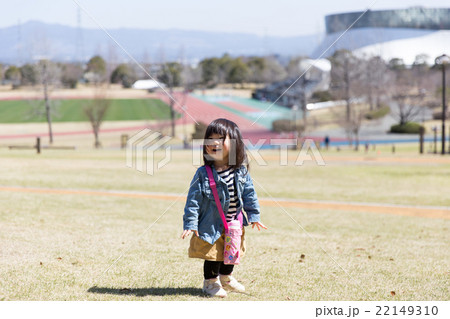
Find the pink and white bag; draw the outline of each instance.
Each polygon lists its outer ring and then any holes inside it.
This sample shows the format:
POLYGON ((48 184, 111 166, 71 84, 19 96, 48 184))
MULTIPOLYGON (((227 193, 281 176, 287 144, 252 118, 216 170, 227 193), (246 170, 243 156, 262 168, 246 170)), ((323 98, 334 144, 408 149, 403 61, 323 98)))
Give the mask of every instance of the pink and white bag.
POLYGON ((243 219, 242 218, 242 213, 238 212, 238 219, 227 222, 225 215, 222 208, 218 194, 216 185, 212 171, 210 166, 205 165, 209 180, 210 186, 212 190, 215 201, 223 222, 225 230, 224 255, 224 263, 229 264, 238 265, 240 262, 240 251, 242 232, 243 219))

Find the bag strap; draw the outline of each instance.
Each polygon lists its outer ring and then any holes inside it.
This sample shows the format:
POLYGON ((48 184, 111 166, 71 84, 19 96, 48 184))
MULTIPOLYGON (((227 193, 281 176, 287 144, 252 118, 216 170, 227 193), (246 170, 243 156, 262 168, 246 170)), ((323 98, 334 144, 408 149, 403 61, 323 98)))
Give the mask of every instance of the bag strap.
POLYGON ((211 167, 207 165, 205 165, 206 170, 208 175, 209 181, 210 186, 212 190, 216 205, 219 211, 222 220, 224 225, 225 231, 228 231, 228 224, 226 220, 226 218, 221 205, 217 190, 216 183, 214 179, 214 178, 211 167))

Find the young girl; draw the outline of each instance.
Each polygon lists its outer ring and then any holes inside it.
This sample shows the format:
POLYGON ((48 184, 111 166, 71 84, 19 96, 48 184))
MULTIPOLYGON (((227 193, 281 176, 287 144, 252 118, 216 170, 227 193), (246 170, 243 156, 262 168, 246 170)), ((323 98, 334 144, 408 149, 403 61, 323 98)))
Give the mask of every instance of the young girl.
MULTIPOLYGON (((234 265, 224 264, 224 224, 216 204, 213 192, 210 186, 207 172, 205 166, 211 166, 222 208, 228 222, 238 219, 243 221, 244 227, 251 223, 253 229, 255 225, 259 229, 267 229, 260 221, 260 209, 253 183, 248 171, 248 166, 244 165, 247 161, 243 140, 238 126, 232 121, 225 119, 216 119, 207 127, 203 149, 204 166, 200 167, 196 172, 191 183, 183 215, 184 229, 181 238, 185 238, 192 233, 189 250, 189 257, 204 259, 204 280, 203 291, 209 295, 223 297, 227 295, 226 290, 231 291, 244 292, 245 288, 232 275, 234 265), (241 216, 243 208, 247 216, 241 216)), ((245 252, 244 237, 244 230, 242 230, 240 257, 245 252)))

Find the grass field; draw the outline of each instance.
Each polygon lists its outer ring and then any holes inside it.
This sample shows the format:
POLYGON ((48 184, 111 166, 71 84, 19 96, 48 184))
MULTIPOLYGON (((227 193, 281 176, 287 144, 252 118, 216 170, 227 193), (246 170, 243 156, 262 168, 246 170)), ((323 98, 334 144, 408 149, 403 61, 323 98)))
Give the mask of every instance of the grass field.
MULTIPOLYGON (((188 151, 172 151, 172 162, 152 176, 125 167, 125 151, 111 150, 65 152, 48 150, 38 156, 31 152, 0 150, 0 300, 206 300, 201 291, 202 279, 202 261, 187 258, 188 241, 179 239, 182 229, 182 215, 187 188, 196 168, 191 164, 192 154, 188 151), (144 193, 173 194, 172 198, 138 196, 144 193), (88 193, 102 190, 118 193, 88 193), (61 189, 73 192, 58 193, 61 189), (6 187, 20 187, 15 190, 6 187)), ((399 148, 394 156, 380 146, 377 153, 365 155, 347 151, 323 153, 327 166, 317 166, 311 163, 295 167, 296 152, 290 152, 288 166, 279 166, 279 152, 267 150, 261 153, 268 166, 251 165, 251 172, 259 197, 271 201, 274 205, 262 205, 262 220, 270 228, 263 232, 246 229, 247 253, 241 265, 236 267, 235 275, 247 288, 248 294, 229 293, 228 300, 449 300, 450 252, 449 219, 435 219, 424 217, 411 217, 362 211, 304 208, 284 205, 274 198, 282 198, 422 206, 450 206, 450 162, 438 157, 418 157, 409 147, 399 148)))
MULTIPOLYGON (((158 99, 111 99, 109 108, 105 116, 105 121, 124 121, 139 120, 170 119, 170 109, 165 103, 158 99)), ((43 113, 45 109, 43 101, 29 100, 31 101, 21 100, 11 100, 9 101, 0 101, 0 123, 37 123, 46 121, 43 113)), ((87 121, 87 118, 83 111, 84 107, 90 104, 94 100, 80 99, 69 99, 67 100, 56 100, 52 101, 52 120, 55 122, 74 122, 87 121)))

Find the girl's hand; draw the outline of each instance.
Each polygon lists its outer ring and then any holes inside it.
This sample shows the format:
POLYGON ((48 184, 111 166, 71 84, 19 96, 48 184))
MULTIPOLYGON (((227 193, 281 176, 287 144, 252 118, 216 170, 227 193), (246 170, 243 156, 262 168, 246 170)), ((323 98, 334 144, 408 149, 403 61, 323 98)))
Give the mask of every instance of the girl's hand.
MULTIPOLYGON (((190 235, 192 231, 193 230, 184 230, 182 234, 181 235, 181 239, 183 239, 190 235)), ((193 231, 198 238, 199 236, 198 231, 195 230, 193 231)))
POLYGON ((253 222, 252 225, 252 230, 256 224, 257 227, 259 232, 261 230, 260 227, 264 229, 267 229, 267 227, 263 224, 260 222, 253 222))

